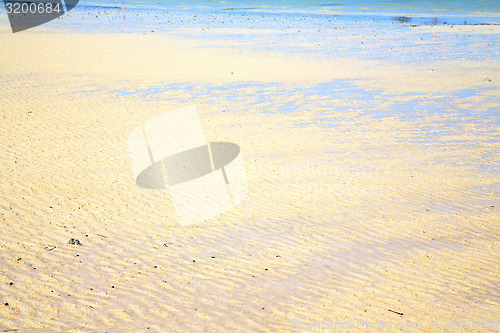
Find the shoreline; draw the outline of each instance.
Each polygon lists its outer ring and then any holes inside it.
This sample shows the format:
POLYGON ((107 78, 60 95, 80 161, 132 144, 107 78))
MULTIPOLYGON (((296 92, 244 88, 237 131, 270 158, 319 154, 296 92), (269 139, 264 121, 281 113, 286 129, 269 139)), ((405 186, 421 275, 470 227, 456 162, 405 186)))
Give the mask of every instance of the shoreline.
MULTIPOLYGON (((393 12, 368 12, 364 11, 344 12, 325 12, 291 11, 279 10, 271 12, 257 9, 227 10, 220 8, 201 7, 197 8, 179 7, 158 8, 152 7, 129 7, 106 5, 87 5, 81 4, 71 11, 67 13, 60 19, 45 24, 46 28, 52 26, 58 29, 85 32, 84 27, 87 22, 94 18, 94 14, 98 14, 94 22, 100 22, 101 30, 95 30, 102 32, 113 32, 112 26, 106 24, 106 18, 117 16, 129 18, 128 25, 132 24, 128 31, 141 31, 140 26, 133 23, 136 15, 140 15, 141 20, 151 24, 163 18, 172 28, 203 27, 203 23, 198 23, 192 18, 199 14, 202 21, 204 15, 213 15, 225 23, 225 28, 240 28, 237 24, 231 25, 240 16, 256 19, 264 26, 272 26, 273 20, 287 18, 308 18, 316 20, 315 24, 325 29, 330 21, 340 22, 340 27, 354 27, 353 22, 369 22, 376 26, 415 26, 465 25, 499 25, 498 13, 461 13, 447 12, 421 13, 413 11, 393 12), (179 20, 188 24, 178 24, 179 20), (269 20, 260 21, 263 18, 269 18, 269 20), (169 15, 172 19, 168 21, 169 15)), ((9 24, 3 7, 0 7, 0 24, 9 24)), ((254 28, 259 29, 258 25, 254 24, 254 28)))

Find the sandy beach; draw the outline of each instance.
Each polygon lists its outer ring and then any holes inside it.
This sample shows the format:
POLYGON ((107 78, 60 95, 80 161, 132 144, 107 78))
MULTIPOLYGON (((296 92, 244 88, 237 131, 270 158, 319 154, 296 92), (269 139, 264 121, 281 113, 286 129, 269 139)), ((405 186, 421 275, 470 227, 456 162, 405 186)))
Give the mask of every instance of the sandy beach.
POLYGON ((399 52, 397 38, 374 36, 370 29, 341 37, 362 48, 376 42, 381 55, 352 58, 344 55, 251 50, 250 43, 221 39, 181 38, 178 34, 106 33, 66 32, 40 28, 13 35, 5 24, 0 31, 0 332, 301 332, 305 331, 350 332, 408 331, 413 332, 497 332, 500 311, 500 145, 499 98, 500 76, 498 45, 485 57, 491 39, 498 40, 500 26, 409 27, 401 33, 425 54, 416 62, 394 61, 389 52, 399 52), (196 104, 207 141, 229 141, 240 145, 250 190, 244 202, 223 215, 189 227, 179 227, 169 192, 143 189, 134 183, 126 139, 134 128, 164 112, 196 104), (466 49, 478 50, 475 57, 452 56, 460 52, 440 40, 467 39, 466 49), (80 240, 81 245, 67 244, 71 238, 80 240))

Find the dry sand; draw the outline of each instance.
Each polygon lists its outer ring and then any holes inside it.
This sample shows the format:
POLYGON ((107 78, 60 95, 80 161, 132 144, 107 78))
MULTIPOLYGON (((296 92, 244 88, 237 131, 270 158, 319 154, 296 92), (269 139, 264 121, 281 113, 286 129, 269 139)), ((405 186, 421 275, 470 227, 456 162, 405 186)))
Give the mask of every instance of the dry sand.
MULTIPOLYGON (((18 34, 0 31, 0 224, 0 312, 0 329, 59 331, 159 332, 206 331, 293 331, 294 324, 325 320, 343 324, 358 320, 359 331, 380 331, 376 325, 423 325, 419 331, 442 331, 448 320, 473 319, 479 324, 498 319, 500 307, 499 128, 487 118, 455 128, 447 124, 461 115, 457 110, 473 107, 476 114, 500 105, 498 95, 488 90, 474 97, 457 100, 447 112, 406 121, 397 115, 376 118, 361 112, 365 102, 386 105, 413 98, 407 93, 449 93, 483 86, 499 88, 499 61, 439 63, 420 65, 394 65, 381 61, 327 60, 295 55, 245 54, 225 48, 198 48, 194 42, 161 36, 29 32, 18 34), (249 183, 249 195, 242 205, 224 215, 195 227, 179 228, 168 192, 144 190, 134 185, 128 153, 127 137, 136 126, 171 109, 196 103, 209 141, 232 141, 241 145, 249 183), (360 88, 381 90, 384 94, 373 101, 324 99, 299 94, 302 88, 337 79, 355 79, 360 88), (270 98, 259 101, 255 84, 278 83, 299 91, 289 101, 303 99, 304 111, 285 114, 276 106, 277 88, 271 84, 265 91, 270 98), (165 100, 148 100, 134 94, 119 95, 120 89, 143 89, 185 82, 208 87, 204 99, 184 88, 161 92, 165 100), (239 81, 250 82, 247 88, 222 96, 210 93, 211 89, 239 81), (360 113, 335 111, 344 104, 359 105, 360 113), (447 135, 426 140, 424 130, 447 135), (82 246, 66 244, 70 238, 80 239, 82 246), (428 325, 438 320, 440 329, 431 330, 428 325), (370 321, 372 330, 362 325, 370 321)), ((332 331, 357 331, 346 327, 332 331)), ((429 110, 438 102, 429 100, 429 110)))

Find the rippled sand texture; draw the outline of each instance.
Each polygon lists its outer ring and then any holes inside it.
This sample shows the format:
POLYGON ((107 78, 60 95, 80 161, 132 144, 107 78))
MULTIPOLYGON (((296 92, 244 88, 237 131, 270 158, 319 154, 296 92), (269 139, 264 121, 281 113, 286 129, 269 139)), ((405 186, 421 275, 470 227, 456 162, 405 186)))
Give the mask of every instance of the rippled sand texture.
MULTIPOLYGON (((312 321, 360 321, 410 325, 421 322, 423 331, 429 331, 429 322, 457 319, 497 320, 500 306, 499 269, 500 202, 499 197, 499 60, 414 64, 339 59, 316 59, 306 56, 250 54, 222 48, 197 48, 193 42, 173 40, 167 36, 44 33, 35 31, 14 35, 4 29, 0 34, 0 328, 24 331, 40 327, 50 331, 169 331, 291 331, 312 321), (133 128, 166 111, 196 103, 209 141, 230 141, 241 145, 249 184, 249 196, 237 209, 198 226, 179 229, 168 192, 144 190, 134 184, 126 140, 133 128), (68 244, 69 238, 77 238, 82 246, 68 244)), ((375 327, 359 326, 360 331, 380 331, 375 327)))

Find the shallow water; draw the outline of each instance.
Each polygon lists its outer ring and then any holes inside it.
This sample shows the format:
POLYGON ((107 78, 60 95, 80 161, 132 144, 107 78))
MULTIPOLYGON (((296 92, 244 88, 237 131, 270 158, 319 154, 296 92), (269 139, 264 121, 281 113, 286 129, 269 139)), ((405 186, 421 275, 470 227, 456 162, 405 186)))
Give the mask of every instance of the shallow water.
POLYGON ((100 6, 105 5, 129 8, 170 9, 182 9, 191 8, 233 11, 275 12, 302 13, 342 14, 351 13, 377 13, 427 15, 443 15, 447 14, 477 16, 485 15, 494 16, 500 12, 500 6, 497 1, 489 0, 478 1, 470 0, 452 1, 434 0, 418 1, 414 0, 398 1, 349 0, 338 2, 327 1, 323 0, 301 1, 274 0, 270 1, 255 0, 251 1, 234 0, 230 1, 191 1, 187 3, 180 3, 176 1, 164 0, 141 0, 131 1, 109 0, 89 0, 81 5, 100 6))

